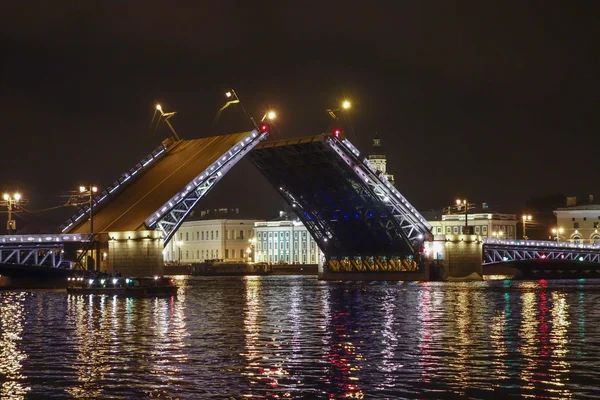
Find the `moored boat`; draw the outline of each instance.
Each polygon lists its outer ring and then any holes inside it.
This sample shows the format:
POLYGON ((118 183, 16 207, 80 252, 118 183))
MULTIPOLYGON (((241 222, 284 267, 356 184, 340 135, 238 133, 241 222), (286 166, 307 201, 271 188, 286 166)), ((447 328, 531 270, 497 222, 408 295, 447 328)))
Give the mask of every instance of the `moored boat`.
POLYGON ((144 297, 149 296, 168 296, 177 295, 178 287, 174 285, 173 278, 154 276, 156 277, 130 277, 126 278, 120 277, 108 277, 91 279, 80 277, 72 277, 68 278, 67 293, 72 294, 96 294, 117 295, 129 297, 136 296, 144 297))

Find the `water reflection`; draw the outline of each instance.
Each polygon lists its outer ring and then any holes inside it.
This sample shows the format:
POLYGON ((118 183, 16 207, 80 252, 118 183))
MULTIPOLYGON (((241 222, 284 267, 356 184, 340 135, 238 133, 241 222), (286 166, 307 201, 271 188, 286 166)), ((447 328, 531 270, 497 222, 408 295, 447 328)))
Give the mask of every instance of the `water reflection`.
POLYGON ((600 313, 595 306, 600 298, 600 282, 542 282, 424 283, 321 282, 305 277, 247 277, 241 278, 185 280, 179 298, 125 299, 103 296, 70 296, 59 293, 0 293, 0 398, 14 399, 59 397, 66 398, 289 398, 430 398, 451 397, 494 398, 504 395, 557 398, 597 396, 600 366, 595 347, 600 341, 600 313))
POLYGON ((26 377, 23 373, 23 361, 28 357, 20 348, 23 337, 23 328, 25 317, 25 309, 24 305, 27 295, 24 293, 8 293, 1 296, 0 299, 0 377, 2 377, 0 392, 0 399, 18 400, 23 399, 30 389, 28 385, 24 384, 26 377))

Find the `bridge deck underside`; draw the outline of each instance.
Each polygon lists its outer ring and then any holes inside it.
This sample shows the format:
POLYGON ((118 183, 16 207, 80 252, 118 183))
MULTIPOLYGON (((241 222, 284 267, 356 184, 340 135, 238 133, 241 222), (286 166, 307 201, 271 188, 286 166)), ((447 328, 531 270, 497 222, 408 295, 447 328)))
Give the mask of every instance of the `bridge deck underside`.
MULTIPOLYGON (((94 232, 101 232, 145 230, 144 220, 171 198, 175 194, 249 133, 249 132, 238 133, 192 140, 185 140, 180 142, 174 147, 151 168, 128 184, 119 195, 109 201, 94 213, 94 232)), ((80 224, 71 229, 69 233, 89 233, 89 221, 83 220, 80 224)))
POLYGON ((292 207, 298 217, 305 225, 329 260, 340 260, 347 257, 357 259, 374 256, 393 257, 404 257, 412 255, 412 251, 405 243, 400 233, 400 228, 396 220, 388 214, 385 207, 357 175, 327 144, 323 135, 290 141, 268 142, 257 146, 249 155, 251 160, 292 207))

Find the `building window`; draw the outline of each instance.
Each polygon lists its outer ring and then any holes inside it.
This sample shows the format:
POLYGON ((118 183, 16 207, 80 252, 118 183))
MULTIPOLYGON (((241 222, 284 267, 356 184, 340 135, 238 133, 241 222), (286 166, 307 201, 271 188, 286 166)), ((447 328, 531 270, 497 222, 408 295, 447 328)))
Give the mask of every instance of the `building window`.
POLYGON ((219 256, 219 251, 217 248, 216 253, 216 257, 218 260, 219 256))
POLYGON ((482 231, 485 235, 487 232, 487 226, 483 226, 482 229, 482 231))
POLYGON ((186 250, 186 259, 189 259, 189 252, 190 251, 186 250))
POLYGON ((179 232, 179 240, 182 240, 182 234, 183 236, 182 232, 179 232))
POLYGON ((214 240, 214 231, 211 231, 211 240, 214 240))
POLYGON ((289 237, 289 232, 286 232, 286 239, 290 238, 289 237))
POLYGON ((289 242, 286 242, 285 245, 286 250, 289 250, 289 242))
POLYGON ((215 237, 218 241, 219 237, 219 231, 215 231, 215 237))
POLYGON ((448 226, 446 229, 446 233, 449 234, 451 234, 452 233, 451 229, 452 228, 448 226))
POLYGON ((245 250, 241 249, 239 251, 239 258, 243 259, 244 257, 244 251, 245 250))
POLYGON ((598 228, 599 224, 598 222, 594 222, 594 226, 592 227, 597 228, 598 228))
POLYGON ((274 248, 277 249, 278 247, 278 242, 274 242, 274 248))
POLYGON ((285 258, 286 263, 289 263, 289 255, 286 255, 285 258))
POLYGON ((598 245, 600 245, 600 236, 598 235, 596 235, 592 238, 593 244, 598 245))
POLYGON ((229 257, 229 249, 225 249, 225 259, 228 259, 229 257))
POLYGON ((585 217, 584 216, 583 221, 586 221, 587 219, 587 217, 585 217))
POLYGON ((581 241, 581 237, 576 235, 577 236, 573 236, 572 241, 573 239, 574 244, 579 245, 581 241))
POLYGON ((187 231, 185 237, 186 235, 186 239, 184 240, 189 241, 189 234, 187 231))
POLYGON ((204 240, 204 231, 202 231, 201 239, 204 240))
POLYGON ((272 237, 272 233, 270 231, 268 234, 269 239, 270 238, 272 237))
POLYGON ((262 250, 261 246, 261 242, 258 242, 257 245, 257 250, 262 250))
POLYGON ((453 228, 454 234, 458 234, 459 231, 457 226, 454 226, 453 228))
POLYGON ((574 229, 578 229, 579 227, 579 222, 574 222, 573 225, 574 229))
POLYGON ((202 250, 201 253, 201 259, 204 260, 204 250, 202 250))
POLYGON ((437 233, 440 234, 442 233, 442 228, 441 227, 437 227, 437 233))
POLYGON ((244 239, 244 232, 245 231, 241 230, 239 232, 239 239, 244 239))
POLYGON ((478 234, 480 233, 480 226, 475 226, 475 233, 478 234))
POLYGON ((575 221, 575 218, 573 216, 572 221, 575 221))
POLYGON ((200 252, 201 251, 197 250, 196 257, 198 260, 200 257, 200 252))
POLYGON ((284 248, 284 242, 280 242, 280 250, 283 250, 284 248))

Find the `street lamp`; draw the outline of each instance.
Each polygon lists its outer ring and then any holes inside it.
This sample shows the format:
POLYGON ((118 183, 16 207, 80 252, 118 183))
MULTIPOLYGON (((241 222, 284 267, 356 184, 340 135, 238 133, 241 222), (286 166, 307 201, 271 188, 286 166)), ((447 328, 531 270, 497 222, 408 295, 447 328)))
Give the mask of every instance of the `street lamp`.
POLYGON ((261 120, 261 122, 265 121, 265 119, 267 119, 271 121, 275 120, 277 117, 277 115, 275 111, 273 110, 268 110, 264 115, 261 120))
POLYGON ((552 228, 552 233, 556 235, 555 238, 558 243, 560 240, 560 233, 561 235, 564 231, 562 227, 555 227, 557 228, 552 228))
POLYGON ((331 117, 335 120, 339 120, 338 116, 334 113, 341 111, 342 110, 349 110, 351 107, 351 103, 350 101, 346 99, 341 103, 340 107, 332 109, 328 109, 326 110, 331 117))
POLYGON ((79 189, 80 195, 85 196, 89 196, 90 220, 90 232, 93 236, 94 231, 93 226, 93 194, 97 192, 98 190, 97 186, 89 185, 88 187, 84 186, 80 186, 79 189))
POLYGON ((181 140, 171 123, 169 121, 170 118, 176 114, 176 112, 171 112, 165 113, 162 108, 161 104, 156 104, 156 110, 160 113, 162 118, 164 118, 165 123, 166 123, 173 134, 176 140, 179 141, 181 140))
POLYGON ((244 106, 235 90, 233 88, 225 92, 225 96, 228 100, 225 105, 218 110, 217 114, 214 119, 213 124, 214 125, 218 119, 222 111, 231 105, 238 103, 242 109, 246 116, 251 122, 255 129, 259 130, 259 128, 253 117, 249 114, 244 106))
POLYGON ((21 198, 21 194, 17 192, 12 195, 5 193, 3 195, 3 199, 4 201, 2 205, 7 207, 8 211, 7 230, 8 234, 14 233, 16 229, 16 220, 12 220, 12 214, 16 209, 21 198))
POLYGON ((248 255, 248 260, 249 262, 253 261, 254 256, 254 252, 256 243, 256 238, 252 238, 250 239, 249 240, 249 246, 246 250, 246 251, 248 255))
POLYGON ((177 241, 176 243, 178 247, 178 264, 181 264, 181 258, 182 252, 181 248, 183 244, 183 241, 177 241))
POLYGON ((456 201, 457 207, 461 207, 459 206, 464 205, 465 209, 465 225, 463 230, 463 234, 469 234, 468 221, 468 203, 467 199, 457 199, 456 201))
POLYGON ((527 221, 531 221, 532 220, 532 216, 530 215, 524 215, 522 216, 523 226, 523 239, 526 240, 529 238, 526 235, 526 225, 527 221))

